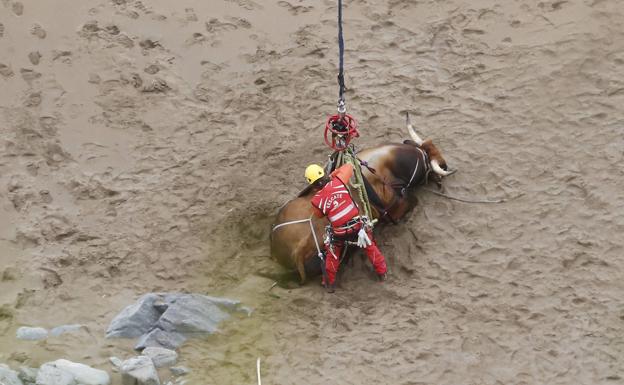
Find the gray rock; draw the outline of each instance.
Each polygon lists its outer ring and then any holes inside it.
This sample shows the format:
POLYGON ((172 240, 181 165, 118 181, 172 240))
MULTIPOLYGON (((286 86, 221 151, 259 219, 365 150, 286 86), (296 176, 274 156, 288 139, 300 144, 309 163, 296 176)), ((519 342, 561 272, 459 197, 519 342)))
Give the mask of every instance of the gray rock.
POLYGON ((23 385, 22 381, 19 378, 17 373, 4 364, 0 364, 0 384, 7 385, 23 385))
POLYGON ((123 362, 121 367, 122 375, 122 385, 160 385, 160 380, 155 367, 151 359, 146 356, 137 356, 129 359, 123 362))
POLYGON ((84 326, 79 324, 74 324, 70 325, 65 325, 59 326, 54 328, 49 332, 50 336, 57 337, 63 334, 75 332, 80 330, 85 327, 84 326))
POLYGON ((135 346, 135 350, 142 350, 148 347, 161 347, 169 349, 175 349, 181 345, 186 341, 186 337, 180 333, 174 332, 166 332, 157 328, 142 336, 139 340, 135 346))
POLYGON ((229 318, 231 316, 219 307, 219 303, 226 306, 233 306, 234 301, 229 300, 225 301, 212 297, 196 294, 188 294, 180 296, 171 302, 165 313, 163 313, 158 322, 158 326, 162 329, 170 332, 175 331, 187 335, 213 333, 218 330, 217 327, 218 323, 229 318))
POLYGON ((26 340, 42 340, 48 337, 48 332, 46 329, 39 327, 20 327, 17 331, 16 335, 17 339, 26 340))
POLYGON ((23 385, 33 385, 35 384, 38 371, 38 369, 34 368, 24 367, 20 367, 18 375, 19 379, 25 384, 23 385))
POLYGON ((199 297, 206 301, 210 302, 227 309, 233 311, 237 310, 240 305, 240 301, 226 298, 216 297, 199 294, 175 293, 168 293, 163 295, 166 303, 171 304, 175 302, 180 299, 186 298, 190 298, 199 297))
POLYGON ((112 356, 114 357, 110 357, 109 360, 114 367, 118 369, 122 367, 121 366, 123 362, 120 358, 116 357, 112 356))
POLYGON ((183 376, 191 372, 189 368, 182 366, 178 366, 180 367, 170 367, 169 369, 174 376, 183 376))
POLYGON ((114 337, 138 337, 150 331, 157 322, 162 313, 154 306, 154 302, 160 298, 159 294, 150 293, 143 296, 134 304, 127 307, 112 320, 107 330, 106 335, 107 338, 114 337))
POLYGON ((70 373, 63 370, 57 367, 51 363, 46 363, 41 366, 37 374, 36 385, 77 385, 74 376, 70 373))
POLYGON ((169 349, 174 349, 181 345, 188 337, 213 333, 218 330, 217 327, 220 322, 229 318, 231 311, 242 311, 249 315, 250 309, 241 308, 239 301, 196 294, 170 293, 150 293, 143 296, 134 304, 127 307, 113 319, 107 331, 107 337, 141 337, 137 343, 134 349, 141 350, 147 347, 161 347, 169 349))
POLYGON ((39 385, 106 385, 110 384, 110 377, 107 372, 97 369, 92 368, 86 365, 62 359, 42 365, 37 375, 36 384, 39 385))
POLYGON ((142 352, 142 354, 151 358, 156 368, 164 367, 168 367, 175 364, 177 361, 178 355, 175 351, 159 347, 146 347, 142 352))

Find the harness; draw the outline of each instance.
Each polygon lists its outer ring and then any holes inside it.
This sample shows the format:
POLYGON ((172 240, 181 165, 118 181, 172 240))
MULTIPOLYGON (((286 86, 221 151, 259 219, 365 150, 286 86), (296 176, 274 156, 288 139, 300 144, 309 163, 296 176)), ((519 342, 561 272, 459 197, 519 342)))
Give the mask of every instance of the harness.
MULTIPOLYGON (((424 151, 419 147, 415 147, 421 154, 424 162, 425 172, 425 178, 423 184, 427 184, 429 174, 431 170, 429 159, 429 157, 425 151, 424 151)), ((420 158, 417 158, 417 161, 414 170, 410 179, 406 185, 400 189, 402 197, 405 194, 406 190, 410 188, 418 169, 420 158)))
POLYGON ((387 217, 393 224, 397 224, 396 220, 389 215, 389 211, 404 197, 407 190, 412 187, 412 184, 419 168, 421 158, 422 157, 425 169, 425 178, 423 184, 427 184, 431 168, 428 154, 420 148, 416 147, 421 155, 421 157, 417 157, 416 164, 409 180, 407 183, 398 183, 390 184, 385 181, 385 178, 381 178, 377 173, 375 169, 369 166, 368 163, 357 158, 361 165, 367 168, 372 174, 377 176, 382 182, 384 186, 390 188, 396 192, 393 196, 392 202, 386 207, 375 205, 380 214, 381 217, 387 217))

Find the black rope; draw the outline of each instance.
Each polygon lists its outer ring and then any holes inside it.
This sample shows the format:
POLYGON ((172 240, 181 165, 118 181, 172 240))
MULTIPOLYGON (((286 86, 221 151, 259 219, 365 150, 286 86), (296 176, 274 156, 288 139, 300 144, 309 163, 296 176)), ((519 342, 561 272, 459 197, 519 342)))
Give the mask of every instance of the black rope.
POLYGON ((339 72, 338 76, 339 92, 339 103, 344 100, 345 85, 344 82, 344 45, 342 23, 342 0, 338 0, 338 32, 339 54, 339 72))

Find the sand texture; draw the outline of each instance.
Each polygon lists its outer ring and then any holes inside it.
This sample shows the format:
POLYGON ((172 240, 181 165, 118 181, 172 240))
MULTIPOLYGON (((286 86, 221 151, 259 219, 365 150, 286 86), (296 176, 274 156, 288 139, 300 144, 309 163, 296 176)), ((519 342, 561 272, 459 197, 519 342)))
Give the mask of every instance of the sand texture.
POLYGON ((217 335, 189 341, 180 350, 179 363, 191 369, 188 384, 256 384, 255 359, 262 358, 263 384, 624 384, 624 194, 624 4, 621 0, 515 1, 477 0, 345 0, 345 62, 348 110, 360 121, 359 147, 405 140, 404 112, 409 111, 421 136, 434 139, 451 167, 460 171, 444 180, 446 193, 474 199, 508 199, 502 204, 465 204, 419 190, 413 194, 419 205, 399 224, 378 228, 377 239, 389 262, 390 279, 384 284, 373 281, 369 265, 356 256, 352 267, 345 268, 336 294, 326 294, 315 279, 300 288, 293 282, 268 290, 282 269, 269 258, 268 230, 278 208, 305 186, 302 169, 310 162, 324 162, 329 151, 322 142, 322 126, 335 109, 337 86, 336 1, 185 0, 0 0, 0 362, 15 368, 65 358, 112 372, 108 356, 129 357, 134 341, 104 339, 107 324, 123 308, 147 292, 193 292, 238 299, 255 311, 228 322, 217 335), (77 333, 38 342, 15 340, 19 326, 53 327, 66 324, 86 325, 77 333))

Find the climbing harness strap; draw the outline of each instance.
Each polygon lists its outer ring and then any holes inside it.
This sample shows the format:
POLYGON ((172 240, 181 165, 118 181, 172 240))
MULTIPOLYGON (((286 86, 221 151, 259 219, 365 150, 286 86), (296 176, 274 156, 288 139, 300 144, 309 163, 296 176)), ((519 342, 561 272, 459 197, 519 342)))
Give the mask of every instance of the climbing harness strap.
POLYGON ((349 146, 338 154, 337 158, 336 169, 344 164, 349 163, 353 166, 354 172, 355 183, 351 183, 351 186, 357 190, 359 200, 363 206, 362 208, 366 217, 371 218, 371 213, 370 202, 364 184, 360 164, 355 155, 353 146, 349 146))

